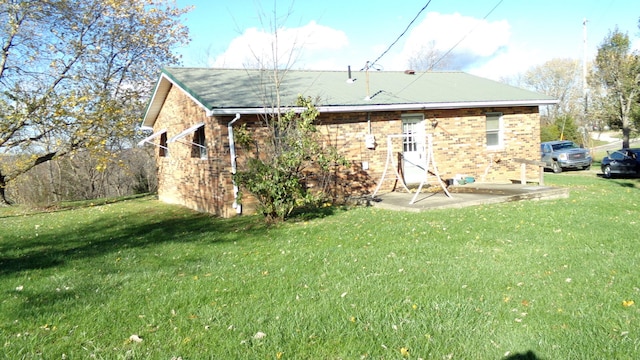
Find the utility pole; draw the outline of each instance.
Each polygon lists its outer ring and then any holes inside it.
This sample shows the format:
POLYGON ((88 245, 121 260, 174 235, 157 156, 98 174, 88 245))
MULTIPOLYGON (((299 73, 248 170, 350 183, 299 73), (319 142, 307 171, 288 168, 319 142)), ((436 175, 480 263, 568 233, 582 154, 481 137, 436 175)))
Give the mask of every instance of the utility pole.
MULTIPOLYGON (((594 129, 594 125, 600 126, 599 121, 597 124, 593 124, 588 121, 589 101, 589 91, 587 79, 588 68, 587 55, 588 51, 587 42, 587 20, 585 17, 583 20, 583 77, 582 81, 583 83, 583 100, 584 104, 583 113, 583 144, 592 144, 590 132, 594 129)), ((589 146, 590 150, 593 146, 589 146)), ((593 152, 591 149, 592 155, 593 157, 593 152)))
POLYGON ((586 126, 587 124, 588 99, 588 95, 587 72, 587 20, 588 19, 584 18, 583 23, 583 79, 582 77, 583 91, 584 106, 583 117, 583 125, 586 126))

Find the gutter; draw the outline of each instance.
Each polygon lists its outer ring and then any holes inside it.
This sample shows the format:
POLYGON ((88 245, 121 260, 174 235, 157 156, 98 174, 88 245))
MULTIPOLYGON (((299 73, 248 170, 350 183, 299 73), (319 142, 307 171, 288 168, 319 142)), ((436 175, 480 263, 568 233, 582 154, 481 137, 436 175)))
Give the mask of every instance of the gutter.
POLYGON ((232 178, 234 201, 232 207, 235 209, 237 214, 242 214, 242 205, 237 203, 239 189, 234 178, 237 170, 236 156, 233 129, 232 125, 238 120, 240 119, 240 113, 236 113, 235 118, 228 123, 227 128, 228 126, 229 147, 230 151, 231 167, 232 178))
MULTIPOLYGON (((322 113, 367 112, 388 111, 430 110, 431 109, 451 109, 472 108, 495 107, 522 106, 542 106, 558 104, 559 100, 519 100, 515 101, 490 101, 468 102, 424 103, 401 104, 371 105, 347 105, 325 106, 316 106, 317 110, 322 113)), ((273 112, 268 109, 262 108, 215 108, 208 111, 212 116, 219 115, 230 115, 239 112, 247 114, 268 114, 273 112)), ((294 107, 284 108, 284 111, 293 110, 296 112, 300 112, 304 110, 303 108, 294 107)))

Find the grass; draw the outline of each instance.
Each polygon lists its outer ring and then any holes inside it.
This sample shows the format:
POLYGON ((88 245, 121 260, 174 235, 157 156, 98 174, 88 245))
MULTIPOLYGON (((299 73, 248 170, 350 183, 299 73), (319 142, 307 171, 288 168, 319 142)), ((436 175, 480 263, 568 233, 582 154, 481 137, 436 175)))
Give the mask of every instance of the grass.
POLYGON ((633 359, 640 349, 640 256, 638 240, 640 206, 640 181, 633 179, 600 180, 593 172, 546 173, 547 184, 571 187, 570 199, 501 204, 415 214, 370 208, 330 209, 322 216, 268 227, 257 217, 220 219, 162 203, 150 197, 68 205, 52 211, 31 212, 14 208, 0 208, 0 359, 228 359, 573 359, 633 359))

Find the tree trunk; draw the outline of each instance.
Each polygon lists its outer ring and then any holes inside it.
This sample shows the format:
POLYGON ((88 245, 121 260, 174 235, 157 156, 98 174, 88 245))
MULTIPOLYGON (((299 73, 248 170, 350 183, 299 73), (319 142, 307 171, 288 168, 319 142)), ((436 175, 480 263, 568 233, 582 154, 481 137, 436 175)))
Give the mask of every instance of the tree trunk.
POLYGON ((6 181, 6 177, 2 174, 0 174, 0 206, 4 206, 11 205, 11 203, 6 197, 6 185, 7 185, 6 181))
POLYGON ((622 136, 622 148, 629 148, 630 146, 630 134, 631 132, 630 127, 628 123, 630 121, 626 120, 626 125, 623 121, 622 136))

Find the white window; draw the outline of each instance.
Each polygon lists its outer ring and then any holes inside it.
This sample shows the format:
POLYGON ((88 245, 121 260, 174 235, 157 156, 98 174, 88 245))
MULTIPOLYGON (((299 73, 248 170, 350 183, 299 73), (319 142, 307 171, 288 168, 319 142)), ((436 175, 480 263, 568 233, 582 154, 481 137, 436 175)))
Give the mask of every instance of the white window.
POLYGON ((486 113, 486 144, 488 148, 498 148, 503 146, 503 128, 502 113, 486 113))
POLYGON ((403 139, 403 152, 413 152, 418 150, 418 142, 417 133, 418 135, 417 127, 421 124, 416 122, 402 122, 402 132, 404 136, 403 139))

